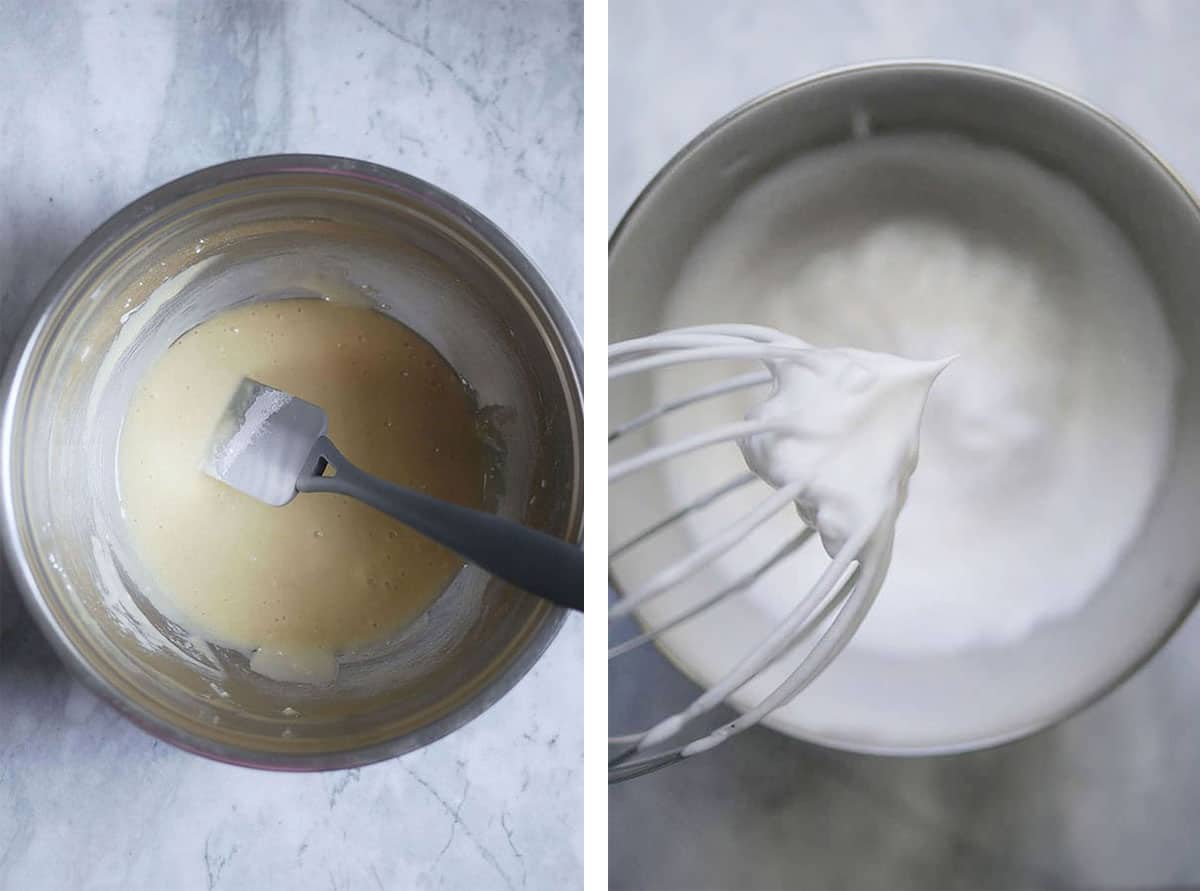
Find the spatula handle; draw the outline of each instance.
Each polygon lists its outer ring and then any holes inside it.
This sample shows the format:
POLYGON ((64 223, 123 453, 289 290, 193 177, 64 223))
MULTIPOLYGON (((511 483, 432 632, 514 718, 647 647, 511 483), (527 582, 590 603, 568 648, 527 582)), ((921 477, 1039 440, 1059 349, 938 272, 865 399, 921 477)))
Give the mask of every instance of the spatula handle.
POLYGON ((321 457, 337 471, 332 477, 315 474, 303 476, 297 482, 298 491, 342 494, 359 500, 389 515, 501 579, 560 606, 583 611, 583 553, 580 547, 489 513, 465 508, 383 480, 357 468, 346 459, 327 437, 321 437, 314 448, 309 466, 317 466, 321 457))

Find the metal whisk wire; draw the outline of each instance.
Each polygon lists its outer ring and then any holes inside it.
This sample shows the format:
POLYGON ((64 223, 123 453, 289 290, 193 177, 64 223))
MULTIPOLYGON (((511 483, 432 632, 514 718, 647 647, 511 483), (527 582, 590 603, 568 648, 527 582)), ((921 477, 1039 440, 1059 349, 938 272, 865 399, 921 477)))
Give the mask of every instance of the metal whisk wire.
MULTIPOLYGON (((810 590, 800 599, 780 625, 684 709, 641 731, 610 738, 609 782, 636 777, 704 752, 753 726, 801 693, 840 653, 864 619, 881 585, 890 559, 893 522, 900 505, 894 504, 850 536, 810 590), (777 662, 804 647, 808 649, 787 677, 744 714, 711 732, 677 743, 688 725, 712 711, 777 662)), ((698 389, 615 425, 609 435, 610 446, 628 435, 698 403, 775 381, 777 362, 810 364, 811 346, 772 329, 749 325, 707 325, 673 330, 612 345, 609 351, 609 380, 695 362, 750 360, 764 367, 698 389)), ((780 486, 757 506, 687 553, 619 595, 610 609, 610 620, 637 614, 650 601, 676 589, 788 507, 802 493, 803 483, 780 486)), ((784 433, 788 424, 768 418, 730 423, 643 450, 609 464, 610 485, 645 469, 699 450, 764 434, 784 433)), ((811 540, 815 531, 806 525, 760 563, 711 594, 697 597, 672 617, 609 647, 612 661, 654 640, 744 590, 811 540)), ((748 471, 716 485, 617 544, 609 553, 610 563, 699 510, 710 508, 754 481, 755 475, 748 471)))

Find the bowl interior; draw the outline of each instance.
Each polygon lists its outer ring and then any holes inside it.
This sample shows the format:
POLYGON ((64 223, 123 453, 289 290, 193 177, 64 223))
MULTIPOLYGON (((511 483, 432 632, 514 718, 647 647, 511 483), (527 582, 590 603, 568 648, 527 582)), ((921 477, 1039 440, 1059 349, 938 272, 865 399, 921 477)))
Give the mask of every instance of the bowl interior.
POLYGON ((561 612, 470 567, 461 571, 427 613, 393 637, 343 665, 333 687, 278 683, 251 672, 245 655, 198 641, 156 611, 146 593, 152 585, 128 540, 117 496, 116 453, 121 421, 140 375, 179 335, 224 308, 247 301, 312 297, 369 306, 406 324, 433 345, 474 389, 498 466, 485 499, 500 514, 572 540, 580 535, 580 417, 574 336, 556 319, 549 291, 530 265, 486 220, 426 184, 379 168, 266 159, 198 173, 142 200, 97 232, 48 287, 51 302, 14 369, 7 422, 15 548, 34 610, 64 652, 136 719, 182 744, 215 756, 271 766, 332 766, 412 749, 464 723, 501 695, 545 648, 562 620, 561 612))
MULTIPOLYGON (((920 132, 953 133, 1021 154, 1077 184, 1123 230, 1157 289, 1180 359, 1173 443, 1168 469, 1146 524, 1111 576, 1079 612, 1045 625, 1019 643, 924 658, 898 658, 850 648, 804 693, 767 722, 792 735, 856 751, 910 754, 971 749, 1020 736, 1057 720, 1104 692, 1150 655, 1190 610, 1200 578, 1200 558, 1190 540, 1200 501, 1200 369, 1194 357, 1200 338, 1200 308, 1194 298, 1194 283, 1200 279, 1200 214, 1184 188, 1133 137, 1109 119, 1056 91, 995 71, 940 64, 896 64, 838 72, 764 97, 717 124, 685 149, 643 194, 615 234, 610 251, 610 340, 656 331, 663 324, 662 296, 670 292, 685 258, 708 227, 748 184, 790 158, 872 133, 920 132)), ((667 633, 659 642, 665 653, 700 685, 710 685, 773 629, 765 617, 736 601, 667 633)), ((617 541, 669 513, 673 498, 663 474, 649 472, 611 491, 610 533, 617 541)), ((695 544, 677 529, 614 566, 614 580, 622 587, 636 582, 695 544)), ((649 407, 650 387, 614 387, 609 396, 613 419, 634 417, 649 407)), ((734 697, 739 709, 755 704, 795 665, 782 663, 734 697)), ((653 625, 679 612, 686 590, 646 608, 641 617, 653 625)), ((743 316, 712 321, 757 321, 743 316)))

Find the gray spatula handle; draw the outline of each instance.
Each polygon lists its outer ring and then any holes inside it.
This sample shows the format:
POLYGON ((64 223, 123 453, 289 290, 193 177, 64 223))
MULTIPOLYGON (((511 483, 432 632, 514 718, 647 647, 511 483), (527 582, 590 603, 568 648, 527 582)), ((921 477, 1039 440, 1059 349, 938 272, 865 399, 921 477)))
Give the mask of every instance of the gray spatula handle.
POLYGON ((351 464, 325 436, 320 438, 313 450, 310 466, 316 466, 320 457, 337 469, 334 476, 302 475, 295 486, 300 492, 341 494, 355 498, 387 514, 451 550, 495 576, 558 605, 583 611, 583 553, 580 547, 491 514, 458 506, 385 481, 363 471, 351 464))

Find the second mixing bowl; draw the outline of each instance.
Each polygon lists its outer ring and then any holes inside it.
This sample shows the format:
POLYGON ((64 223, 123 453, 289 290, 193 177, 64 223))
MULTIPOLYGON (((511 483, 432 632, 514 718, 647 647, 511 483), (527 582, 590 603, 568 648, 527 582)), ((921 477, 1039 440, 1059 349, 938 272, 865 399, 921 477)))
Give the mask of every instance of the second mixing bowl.
MULTIPOLYGON (((952 133, 1026 157, 1079 186, 1122 230, 1156 287, 1180 357, 1172 453, 1149 518, 1108 579, 1079 611, 1044 625, 1014 644, 904 659, 849 647, 808 690, 769 717, 767 724, 788 734, 849 750, 891 754, 924 754, 968 750, 1013 739, 1055 722, 1104 693, 1150 656, 1192 608, 1200 579, 1200 556, 1192 539, 1200 514, 1200 309, 1195 295, 1200 276, 1200 211, 1184 186, 1133 135, 1105 115, 1054 89, 1000 71, 940 63, 890 63, 843 70, 780 89, 745 106, 713 125, 679 153, 647 187, 622 221, 610 244, 610 341, 618 341, 662 329, 663 303, 690 252, 712 222, 757 178, 804 153, 879 134, 914 132, 952 133)), ((753 650, 774 627, 753 609, 728 607, 675 627, 658 639, 663 652, 701 686, 712 686, 736 656, 753 650)), ((649 472, 611 491, 610 526, 617 541, 677 509, 662 472, 649 472)), ((676 527, 616 566, 614 581, 619 588, 632 585, 697 545, 676 527)), ((652 387, 612 389, 609 412, 616 420, 636 417, 650 407, 652 387)), ((756 680, 734 695, 732 704, 744 710, 762 699, 784 672, 756 680)), ((650 603, 641 617, 655 628, 682 610, 677 603, 650 603)), ((735 295, 730 295, 729 316, 709 322, 754 322, 735 295)))

